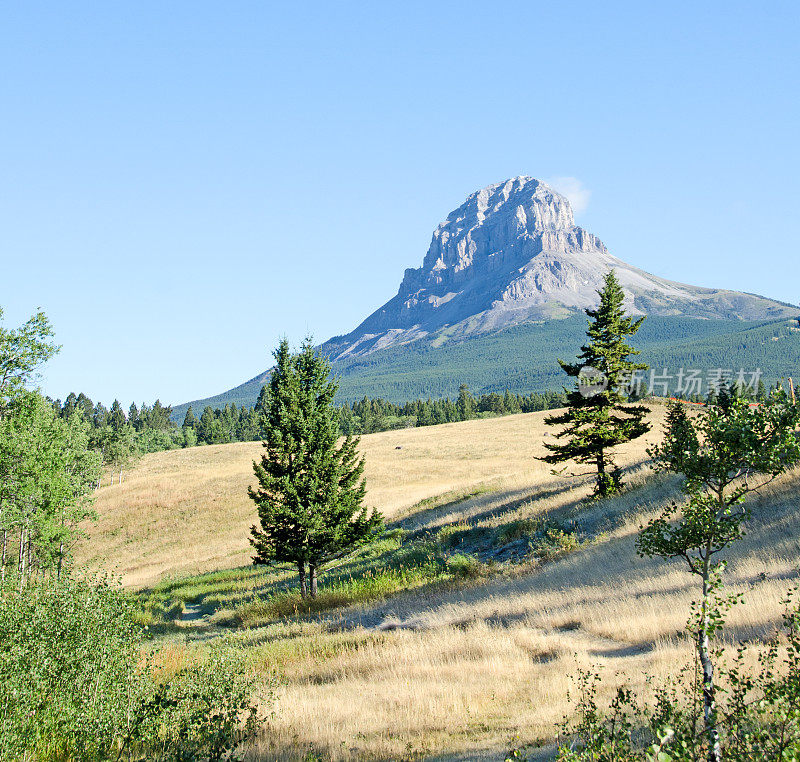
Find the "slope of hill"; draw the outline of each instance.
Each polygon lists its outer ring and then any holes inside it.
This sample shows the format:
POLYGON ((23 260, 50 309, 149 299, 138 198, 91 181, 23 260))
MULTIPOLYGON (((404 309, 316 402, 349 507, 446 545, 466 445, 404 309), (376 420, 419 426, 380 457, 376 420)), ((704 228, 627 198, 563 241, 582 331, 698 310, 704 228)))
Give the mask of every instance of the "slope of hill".
MULTIPOLYGON (((261 443, 238 443, 190 448, 146 455, 127 475, 123 484, 106 485, 96 492, 95 506, 100 518, 96 526, 88 526, 89 539, 78 547, 78 560, 102 567, 115 566, 127 585, 150 585, 161 576, 223 568, 250 562, 249 529, 257 517, 246 488, 253 480, 252 461, 261 455, 261 443)), ((542 412, 423 428, 406 429, 363 436, 361 441, 366 460, 367 503, 376 506, 391 520, 421 502, 449 492, 468 491, 484 484, 501 485, 508 481, 531 488, 551 480, 548 466, 535 460, 545 433, 542 412)))
MULTIPOLYGON (((543 413, 525 415, 364 436, 370 502, 452 554, 490 533, 524 538, 537 526, 578 526, 589 541, 567 547, 545 560, 490 565, 470 581, 436 584, 312 616, 289 614, 254 629, 225 630, 208 618, 184 623, 168 637, 170 658, 175 667, 204 647, 204 638, 222 638, 247 650, 250 666, 268 682, 277 677, 275 713, 246 758, 300 761, 310 752, 331 760, 385 759, 502 760, 509 745, 534 741, 545 752, 563 715, 572 711, 566 696, 578 667, 602 669, 601 702, 623 681, 646 694, 648 673, 658 683, 692 662, 692 645, 683 630, 698 581, 684 570, 681 560, 638 559, 633 542, 640 524, 678 496, 676 480, 652 476, 642 464, 646 441, 631 444, 622 457, 629 469, 631 488, 616 499, 589 502, 587 479, 564 480, 531 458, 541 450, 543 413)), ((80 559, 124 571, 128 584, 150 584, 164 578, 161 589, 203 613, 217 601, 261 602, 270 596, 276 574, 270 570, 229 568, 247 563, 246 533, 255 513, 243 494, 258 445, 234 444, 147 455, 124 484, 98 491, 99 525, 80 549, 80 559), (183 580, 175 575, 214 568, 228 570, 183 580)), ((797 581, 800 558, 800 472, 792 472, 771 486, 755 501, 746 536, 730 556, 727 591, 742 593, 746 601, 731 610, 725 645, 731 653, 739 642, 763 639, 775 629, 785 591, 797 581)), ((657 427, 664 412, 656 407, 652 418, 657 427)))
MULTIPOLYGON (((331 338, 320 346, 342 377, 339 401, 352 401, 364 396, 384 396, 397 403, 422 396, 454 395, 460 383, 468 383, 476 393, 504 387, 521 394, 551 389, 560 383, 555 357, 572 358, 582 339, 584 308, 595 306, 603 275, 613 267, 626 293, 627 311, 650 316, 637 340, 651 366, 686 367, 689 358, 704 358, 700 370, 740 363, 740 357, 757 362, 771 381, 785 374, 787 364, 782 347, 761 346, 767 327, 750 335, 747 330, 772 321, 797 320, 800 308, 753 294, 685 285, 651 275, 612 256, 597 237, 575 225, 569 201, 540 181, 523 175, 476 191, 437 228, 420 269, 407 269, 397 294, 347 335, 331 338)), ((193 407, 253 404, 266 378, 266 372, 237 387, 214 397, 192 402, 193 407)), ((176 418, 184 414, 188 403, 174 407, 176 418)), ((798 355, 792 347, 791 362, 798 355)))

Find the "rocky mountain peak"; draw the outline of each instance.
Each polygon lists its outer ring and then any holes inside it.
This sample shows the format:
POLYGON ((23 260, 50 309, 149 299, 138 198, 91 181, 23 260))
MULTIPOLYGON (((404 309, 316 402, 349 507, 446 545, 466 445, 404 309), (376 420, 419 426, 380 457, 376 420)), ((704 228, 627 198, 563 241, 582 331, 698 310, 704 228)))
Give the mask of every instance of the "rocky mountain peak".
POLYGON ((327 341, 324 348, 333 358, 363 353, 435 335, 449 341, 526 322, 568 317, 596 304, 603 277, 613 267, 626 293, 626 309, 633 314, 677 315, 705 319, 769 319, 796 315, 797 308, 754 295, 685 285, 653 276, 611 255, 598 237, 575 225, 570 202, 544 182, 528 176, 519 176, 486 187, 469 195, 435 230, 421 267, 406 270, 396 296, 367 318, 353 333, 327 341))
POLYGON ((397 294, 412 296, 422 288, 434 292, 464 283, 487 272, 496 272, 528 261, 544 250, 563 251, 606 252, 601 241, 575 226, 570 202, 543 182, 528 176, 519 176, 474 192, 436 228, 421 268, 407 270, 397 294))

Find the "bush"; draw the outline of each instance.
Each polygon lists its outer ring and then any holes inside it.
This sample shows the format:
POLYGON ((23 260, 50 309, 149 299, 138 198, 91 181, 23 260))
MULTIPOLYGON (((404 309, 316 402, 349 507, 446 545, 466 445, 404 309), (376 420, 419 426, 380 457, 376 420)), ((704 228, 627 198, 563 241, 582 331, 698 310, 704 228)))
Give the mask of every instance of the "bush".
POLYGON ((134 729, 132 746, 147 760, 173 761, 198 760, 235 760, 233 754, 242 742, 255 735, 259 719, 256 708, 252 704, 253 680, 241 670, 241 656, 236 649, 218 647, 212 650, 208 658, 183 669, 176 674, 159 678, 156 669, 145 700, 140 702, 136 714, 138 725, 134 729))
POLYGON ((576 533, 569 528, 556 525, 546 527, 539 533, 532 538, 530 545, 532 554, 540 560, 546 561, 577 550, 582 544, 576 533))
POLYGON ((485 573, 485 565, 476 557, 468 554, 458 553, 448 558, 446 562, 447 571, 457 578, 473 578, 481 576, 485 573))
POLYGON ((436 538, 436 542, 440 545, 446 548, 454 548, 463 542, 470 534, 472 528, 465 520, 461 522, 444 526, 437 533, 436 538))
POLYGON ((539 560, 546 561, 578 549, 583 543, 574 524, 555 521, 543 521, 539 519, 528 518, 515 521, 501 528, 498 534, 498 538, 501 543, 508 543, 522 539, 527 539, 530 553, 539 560))
POLYGON ((131 694, 139 691, 139 676, 136 671, 137 633, 131 617, 133 612, 128 598, 105 582, 89 585, 66 580, 59 584, 34 584, 20 592, 12 589, 4 589, 0 617, 0 714, 3 719, 0 728, 0 758, 54 759, 71 755, 81 759, 99 758, 125 730, 120 724, 131 708, 131 694))
POLYGON ((155 658, 142 659, 141 645, 146 630, 135 623, 136 609, 127 595, 106 581, 65 580, 34 584, 20 591, 8 588, 0 590, 0 757, 4 760, 108 760, 124 758, 130 760, 227 760, 243 740, 254 732, 256 716, 249 704, 254 682, 240 670, 237 653, 213 649, 209 658, 170 676, 155 666, 155 658))
POLYGON ((541 520, 528 518, 515 520, 500 528, 498 534, 498 541, 503 544, 513 542, 520 539, 529 538, 534 535, 536 531, 541 525, 541 520))

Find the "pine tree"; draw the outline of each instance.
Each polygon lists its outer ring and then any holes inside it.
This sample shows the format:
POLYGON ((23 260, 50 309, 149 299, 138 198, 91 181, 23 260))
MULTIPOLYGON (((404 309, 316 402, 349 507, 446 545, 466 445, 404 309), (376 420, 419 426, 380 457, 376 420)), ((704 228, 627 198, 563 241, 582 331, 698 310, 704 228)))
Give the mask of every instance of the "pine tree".
POLYGON ((119 401, 115 399, 109 412, 108 423, 115 432, 118 432, 126 426, 127 420, 125 414, 119 401))
POLYGON ((459 393, 456 405, 459 419, 463 421, 471 419, 474 415, 475 405, 475 400, 471 394, 467 385, 462 383, 459 388, 459 393))
POLYGON ((189 405, 186 412, 182 427, 185 430, 190 428, 192 429, 196 429, 198 425, 198 421, 194 413, 191 405, 189 405))
POLYGON ((83 393, 80 393, 77 398, 77 410, 81 413, 83 420, 88 422, 92 420, 94 405, 91 399, 83 393))
POLYGON ((362 504, 365 493, 363 474, 364 463, 357 450, 359 440, 349 435, 338 445, 338 411, 333 403, 338 384, 330 378, 330 366, 324 358, 315 352, 309 339, 305 341, 298 354, 292 354, 285 338, 275 352, 276 364, 271 376, 262 416, 262 425, 265 431, 264 454, 253 468, 260 487, 248 491, 258 510, 261 528, 251 528, 251 543, 255 549, 254 564, 289 562, 296 565, 299 572, 301 596, 307 596, 306 577, 308 573, 311 598, 316 595, 318 569, 323 563, 367 542, 382 528, 382 516, 376 510, 368 511, 362 504))
POLYGON ((603 497, 618 490, 621 485, 619 470, 615 464, 610 449, 645 434, 650 428, 644 419, 648 412, 647 407, 627 404, 626 383, 632 372, 648 368, 645 364, 632 362, 627 358, 639 353, 624 341, 637 332, 644 318, 636 320, 625 316, 623 307, 624 293, 612 269, 605 277, 603 288, 599 291, 600 305, 596 310, 587 309, 586 314, 590 319, 587 331, 588 343, 582 347, 577 363, 558 362, 567 375, 576 379, 575 389, 567 395, 567 410, 563 413, 545 418, 546 424, 566 427, 555 436, 568 439, 565 444, 544 444, 551 453, 540 459, 555 464, 571 460, 592 465, 596 468, 596 495, 603 497))
POLYGON ((140 420, 138 407, 136 406, 135 402, 132 402, 129 408, 128 417, 128 421, 133 428, 138 431, 141 427, 141 422, 140 420))

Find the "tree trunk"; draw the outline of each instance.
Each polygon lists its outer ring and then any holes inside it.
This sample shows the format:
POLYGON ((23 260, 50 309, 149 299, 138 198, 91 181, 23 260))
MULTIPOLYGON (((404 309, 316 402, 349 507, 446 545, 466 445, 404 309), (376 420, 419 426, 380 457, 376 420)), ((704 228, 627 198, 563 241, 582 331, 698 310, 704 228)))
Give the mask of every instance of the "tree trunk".
POLYGON ((703 578, 703 595, 701 613, 697 636, 698 638, 697 647, 702 670, 702 687, 704 706, 704 719, 706 735, 708 740, 708 762, 721 762, 722 758, 719 734, 717 726, 718 718, 715 698, 714 669, 711 659, 709 634, 710 622, 711 588, 708 577, 708 570, 706 567, 703 578))
POLYGON ((305 562, 298 562, 297 566, 298 568, 299 579, 301 598, 304 599, 307 597, 306 572, 305 562))
POLYGON ((25 532, 23 527, 20 528, 18 564, 19 588, 21 592, 24 586, 25 560, 25 532))
POLYGON ((63 539, 59 545, 59 553, 57 571, 57 580, 60 581, 61 577, 63 561, 63 554, 64 550, 63 539))
POLYGON ((607 486, 605 471, 605 465, 604 454, 602 450, 600 450, 597 455, 596 461, 597 469, 597 479, 598 493, 601 497, 605 497, 607 494, 607 486))
POLYGON ((313 600, 317 595, 317 565, 309 565, 310 587, 310 596, 313 600))

